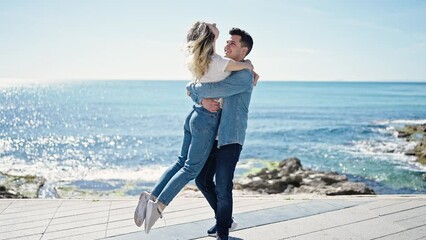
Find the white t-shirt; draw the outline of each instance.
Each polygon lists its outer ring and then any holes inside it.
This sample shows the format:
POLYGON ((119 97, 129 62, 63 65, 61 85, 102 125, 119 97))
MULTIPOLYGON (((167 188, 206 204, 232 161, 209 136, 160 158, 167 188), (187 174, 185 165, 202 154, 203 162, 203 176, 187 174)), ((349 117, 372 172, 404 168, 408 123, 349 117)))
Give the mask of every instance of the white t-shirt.
POLYGON ((219 55, 215 52, 212 56, 212 61, 210 62, 208 70, 200 80, 201 83, 205 83, 218 82, 223 80, 230 75, 231 71, 225 71, 226 67, 230 60, 229 58, 223 57, 219 55))

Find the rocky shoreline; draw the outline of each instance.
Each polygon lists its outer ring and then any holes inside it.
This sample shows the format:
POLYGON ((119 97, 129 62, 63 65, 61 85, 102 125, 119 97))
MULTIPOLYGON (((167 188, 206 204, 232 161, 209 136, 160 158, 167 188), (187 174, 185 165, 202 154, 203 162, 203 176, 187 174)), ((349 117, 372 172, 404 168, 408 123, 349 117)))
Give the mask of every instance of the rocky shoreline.
POLYGON ((250 174, 236 183, 235 185, 237 189, 249 190, 254 191, 259 193, 276 194, 282 193, 287 194, 295 194, 304 193, 324 195, 334 196, 335 195, 362 195, 366 194, 371 195, 375 194, 374 190, 367 187, 366 184, 358 182, 352 182, 344 175, 333 172, 329 172, 315 171, 308 168, 303 168, 301 162, 298 158, 293 157, 284 160, 274 166, 261 169, 260 171, 254 174, 250 174))

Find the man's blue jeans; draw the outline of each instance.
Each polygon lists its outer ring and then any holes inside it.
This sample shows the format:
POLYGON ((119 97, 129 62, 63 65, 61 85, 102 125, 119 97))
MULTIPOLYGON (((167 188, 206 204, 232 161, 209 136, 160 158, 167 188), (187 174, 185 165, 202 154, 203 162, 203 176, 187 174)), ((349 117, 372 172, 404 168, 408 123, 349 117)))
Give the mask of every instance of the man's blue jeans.
POLYGON ((172 200, 186 184, 197 176, 203 167, 208 157, 213 145, 216 136, 220 118, 220 111, 215 113, 210 112, 202 107, 198 107, 194 106, 192 110, 186 118, 184 126, 184 136, 180 155, 177 161, 165 171, 159 181, 152 190, 152 195, 156 196, 159 201, 166 205, 168 205, 172 200))
POLYGON ((219 237, 228 236, 229 234, 229 228, 232 223, 233 199, 232 194, 234 173, 242 148, 241 144, 232 144, 221 146, 218 150, 217 145, 217 141, 215 141, 211 152, 203 168, 195 181, 198 187, 203 194, 214 211, 215 211, 217 232, 219 237), (212 180, 215 174, 215 182, 212 180))

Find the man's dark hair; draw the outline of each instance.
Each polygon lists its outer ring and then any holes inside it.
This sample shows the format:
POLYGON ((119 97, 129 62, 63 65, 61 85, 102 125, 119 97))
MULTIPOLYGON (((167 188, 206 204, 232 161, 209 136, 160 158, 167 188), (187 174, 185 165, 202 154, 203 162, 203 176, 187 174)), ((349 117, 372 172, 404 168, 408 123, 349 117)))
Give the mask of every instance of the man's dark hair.
POLYGON ((247 55, 249 54, 253 46, 253 40, 249 33, 248 33, 245 31, 238 28, 232 28, 229 32, 230 35, 237 35, 241 37, 241 41, 240 41, 242 46, 248 48, 247 55))

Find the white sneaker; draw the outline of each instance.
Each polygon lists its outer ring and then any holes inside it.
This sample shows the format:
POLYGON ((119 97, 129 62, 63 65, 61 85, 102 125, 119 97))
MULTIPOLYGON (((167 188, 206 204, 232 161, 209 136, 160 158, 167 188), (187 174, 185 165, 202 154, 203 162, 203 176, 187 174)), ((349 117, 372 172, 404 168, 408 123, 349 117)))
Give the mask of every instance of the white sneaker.
POLYGON ((149 232, 155 223, 159 218, 162 218, 162 216, 161 212, 158 207, 158 201, 154 202, 151 200, 149 200, 147 206, 146 215, 145 228, 145 232, 148 233, 150 233, 149 232))
POLYGON ((150 194, 147 192, 145 191, 141 193, 138 204, 135 210, 134 216, 134 220, 135 224, 139 227, 141 227, 145 219, 146 215, 147 204, 150 197, 150 194))
POLYGON ((230 232, 235 230, 237 228, 238 224, 235 220, 234 218, 230 228, 229 229, 230 232))

